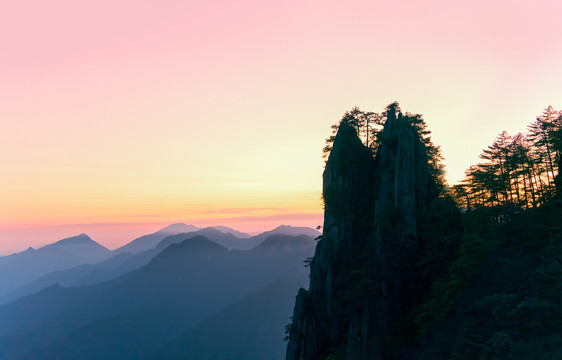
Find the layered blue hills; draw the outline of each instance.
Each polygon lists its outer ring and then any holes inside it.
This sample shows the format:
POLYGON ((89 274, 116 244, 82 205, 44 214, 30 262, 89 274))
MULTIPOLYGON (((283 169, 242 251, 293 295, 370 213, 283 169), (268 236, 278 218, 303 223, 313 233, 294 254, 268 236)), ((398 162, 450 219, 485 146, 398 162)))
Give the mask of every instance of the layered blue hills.
MULTIPOLYGON (((42 289, 16 299, 0 308, 0 359, 144 359, 166 354, 173 358, 182 358, 194 350, 199 358, 219 359, 222 354, 235 352, 248 359, 265 356, 270 359, 278 358, 284 348, 283 333, 284 325, 288 323, 296 290, 309 282, 304 261, 313 254, 316 243, 314 237, 306 234, 285 235, 281 232, 273 232, 264 239, 254 237, 238 238, 232 232, 224 233, 215 228, 210 228, 165 236, 153 248, 133 254, 106 251, 104 260, 96 264, 82 265, 46 274, 40 279, 54 281, 66 276, 67 284, 45 282, 42 289), (247 335, 257 340, 242 347, 236 339, 240 337, 245 324, 255 323, 256 327, 247 335), (218 352, 205 345, 213 342, 212 334, 221 334, 223 344, 218 352), (89 283, 84 280, 105 273, 108 278, 89 283), (256 243, 252 248, 240 249, 256 243), (232 335, 231 341, 224 340, 232 335)), ((92 240, 81 235, 75 243, 67 239, 48 246, 73 246, 82 241, 91 245, 92 240)))

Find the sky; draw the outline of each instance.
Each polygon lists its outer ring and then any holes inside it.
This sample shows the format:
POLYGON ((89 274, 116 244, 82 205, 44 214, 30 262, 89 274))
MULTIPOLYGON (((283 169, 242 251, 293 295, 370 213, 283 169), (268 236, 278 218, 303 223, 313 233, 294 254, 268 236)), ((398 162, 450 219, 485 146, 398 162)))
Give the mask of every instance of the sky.
POLYGON ((268 230, 282 224, 313 227, 322 223, 321 179, 324 163, 320 153, 331 126, 353 107, 379 112, 392 101, 398 101, 403 111, 422 114, 433 134, 432 141, 443 149, 449 184, 454 184, 502 130, 519 133, 548 105, 562 110, 562 32, 559 27, 562 3, 556 0, 462 1, 437 0, 425 1, 288 1, 241 0, 237 1, 59 0, 20 0, 0 4, 0 255, 35 247, 84 232, 111 249, 177 221, 203 226, 223 224, 244 231, 268 230))

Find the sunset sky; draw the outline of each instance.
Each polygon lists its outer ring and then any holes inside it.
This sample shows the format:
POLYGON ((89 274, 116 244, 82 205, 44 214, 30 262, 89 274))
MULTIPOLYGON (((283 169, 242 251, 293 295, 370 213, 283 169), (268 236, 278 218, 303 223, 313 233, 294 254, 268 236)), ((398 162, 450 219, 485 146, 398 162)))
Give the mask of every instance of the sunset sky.
POLYGON ((549 105, 562 110, 562 2, 557 0, 461 1, 245 1, 21 0, 2 3, 0 14, 0 254, 37 246, 84 232, 111 249, 177 221, 203 226, 223 224, 245 231, 268 230, 278 225, 315 226, 322 223, 321 193, 322 147, 334 124, 353 106, 377 112, 396 99, 403 110, 422 114, 446 159, 448 182, 455 183, 501 131, 524 132, 527 125, 549 105))

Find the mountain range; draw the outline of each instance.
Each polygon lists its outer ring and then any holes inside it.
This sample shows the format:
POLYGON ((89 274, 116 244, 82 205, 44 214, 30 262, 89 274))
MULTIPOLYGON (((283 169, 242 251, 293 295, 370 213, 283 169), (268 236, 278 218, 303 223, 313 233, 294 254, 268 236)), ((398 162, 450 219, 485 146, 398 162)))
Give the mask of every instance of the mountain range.
POLYGON ((111 251, 93 240, 84 233, 74 237, 64 239, 37 249, 29 248, 25 251, 2 257, 0 264, 0 295, 15 290, 20 286, 45 274, 75 266, 85 264, 95 264, 108 258, 112 255, 111 251))
MULTIPOLYGON (((72 286, 90 285, 112 279, 145 265, 157 254, 169 245, 176 243, 197 235, 202 235, 228 249, 249 249, 261 243, 268 237, 276 234, 297 235, 304 234, 314 237, 318 236, 319 232, 311 228, 282 225, 272 230, 253 236, 222 226, 204 228, 178 223, 166 227, 152 234, 142 236, 111 252, 107 251, 106 256, 99 259, 108 259, 97 263, 85 262, 79 262, 82 255, 56 263, 57 267, 44 267, 34 272, 32 276, 12 277, 7 276, 10 272, 6 272, 6 286, 4 290, 0 285, 0 305, 9 303, 23 296, 31 294, 53 285, 72 286), (240 238, 232 234, 237 234, 244 237, 240 238)), ((73 241, 80 243, 81 239, 88 236, 83 234, 79 236, 63 240, 56 243, 60 249, 59 257, 63 257, 68 254, 70 249, 75 248, 73 241)), ((6 257, 15 257, 10 263, 12 268, 26 268, 32 255, 34 261, 41 256, 39 254, 23 256, 24 252, 6 257)), ((89 243, 101 246, 90 239, 89 243)), ((32 254, 36 250, 26 250, 32 254)), ((0 263, 0 271, 4 268, 0 263)), ((50 250, 51 245, 45 247, 50 250)), ((46 262, 40 258, 40 262, 46 262)))
MULTIPOLYGON (((283 325, 288 323, 295 291, 309 280, 302 262, 313 254, 317 232, 309 228, 280 227, 262 236, 238 238, 231 232, 225 233, 213 228, 197 229, 191 232, 170 235, 171 230, 183 230, 185 226, 175 225, 132 241, 128 249, 142 249, 149 242, 157 243, 154 247, 131 254, 123 252, 123 247, 112 252, 106 249, 104 260, 94 264, 82 265, 46 274, 25 286, 29 295, 19 297, 0 308, 0 359, 139 359, 165 353, 181 358, 192 347, 193 335, 212 343, 212 333, 239 334, 243 325, 234 319, 247 319, 262 324, 253 330, 258 341, 252 346, 241 347, 237 341, 225 342, 218 354, 231 351, 246 351, 249 359, 268 352, 267 358, 278 358, 284 347, 282 340, 283 325), (256 314, 250 310, 260 308, 279 307, 279 311, 256 314), (228 327, 220 326, 223 317, 232 323, 228 327)), ((202 355, 212 350, 203 346, 196 350, 204 359, 212 355, 202 355)), ((62 244, 74 247, 73 242, 66 239, 62 244)))

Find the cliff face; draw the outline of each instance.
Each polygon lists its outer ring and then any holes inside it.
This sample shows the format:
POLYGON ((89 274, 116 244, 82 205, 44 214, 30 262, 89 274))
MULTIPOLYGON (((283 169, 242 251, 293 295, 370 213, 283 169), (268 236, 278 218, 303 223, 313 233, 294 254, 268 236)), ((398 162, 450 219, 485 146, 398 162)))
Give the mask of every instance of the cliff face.
POLYGON ((416 131, 398 114, 392 109, 388 111, 376 158, 372 157, 370 150, 363 146, 352 127, 342 124, 339 129, 323 175, 323 193, 325 204, 323 235, 317 246, 311 266, 310 289, 298 291, 287 351, 287 360, 342 358, 349 360, 383 359, 389 326, 409 312, 412 301, 409 284, 415 282, 415 276, 409 268, 408 261, 417 255, 417 216, 426 204, 428 174, 425 148, 416 131))

